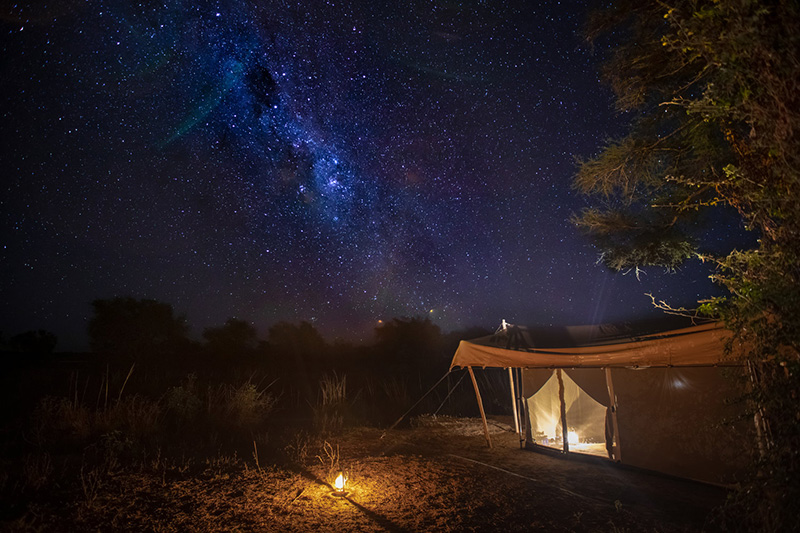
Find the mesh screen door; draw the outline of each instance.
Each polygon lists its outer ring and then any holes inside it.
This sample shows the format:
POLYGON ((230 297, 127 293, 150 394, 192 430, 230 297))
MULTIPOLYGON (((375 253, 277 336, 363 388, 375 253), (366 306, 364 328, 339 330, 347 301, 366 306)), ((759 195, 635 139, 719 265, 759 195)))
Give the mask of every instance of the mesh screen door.
MULTIPOLYGON (((594 455, 607 456, 605 430, 606 407, 597 402, 575 383, 563 370, 561 376, 564 389, 564 401, 567 425, 566 436, 571 452, 586 453, 594 455)), ((550 377, 540 389, 527 399, 527 404, 531 427, 531 436, 537 444, 563 450, 565 430, 562 426, 561 413, 560 388, 557 371, 553 370, 550 377)))

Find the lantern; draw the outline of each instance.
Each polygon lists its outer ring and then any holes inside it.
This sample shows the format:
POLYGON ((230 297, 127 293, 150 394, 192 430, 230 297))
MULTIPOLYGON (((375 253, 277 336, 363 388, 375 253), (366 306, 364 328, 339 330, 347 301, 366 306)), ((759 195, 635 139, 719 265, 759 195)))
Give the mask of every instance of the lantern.
POLYGON ((347 479, 341 471, 334 481, 334 490, 330 495, 338 497, 344 497, 349 493, 345 490, 347 479))

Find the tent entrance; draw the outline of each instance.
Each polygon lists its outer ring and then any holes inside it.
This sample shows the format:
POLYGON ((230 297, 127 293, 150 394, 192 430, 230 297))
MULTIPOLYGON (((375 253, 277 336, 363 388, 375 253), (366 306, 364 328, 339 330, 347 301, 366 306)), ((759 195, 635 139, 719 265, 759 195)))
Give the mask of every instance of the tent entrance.
POLYGON ((596 400, 575 381, 565 370, 558 369, 536 371, 539 382, 546 379, 539 389, 527 398, 526 402, 530 431, 530 439, 536 444, 555 449, 605 457, 609 456, 609 446, 606 428, 607 407, 596 400))

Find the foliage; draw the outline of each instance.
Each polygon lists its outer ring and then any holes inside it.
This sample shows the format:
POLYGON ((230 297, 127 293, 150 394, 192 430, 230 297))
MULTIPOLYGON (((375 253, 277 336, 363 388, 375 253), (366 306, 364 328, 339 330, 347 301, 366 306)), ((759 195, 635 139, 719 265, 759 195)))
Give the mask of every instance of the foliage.
POLYGON ((194 374, 189 374, 181 385, 171 388, 167 393, 165 400, 167 410, 177 422, 181 426, 195 421, 200 413, 202 408, 202 401, 199 396, 197 389, 197 376, 194 374))
POLYGON ((99 406, 93 410, 83 402, 76 399, 47 397, 41 399, 32 417, 29 432, 29 440, 40 448, 57 448, 63 446, 83 446, 92 440, 114 431, 119 431, 133 438, 141 439, 153 433, 158 427, 161 414, 161 407, 157 402, 135 395, 121 397, 107 406, 99 406))
POLYGON ((328 350, 327 344, 319 332, 308 322, 304 321, 297 325, 286 322, 277 323, 269 328, 267 342, 270 350, 280 357, 286 369, 290 368, 296 372, 308 375, 312 374, 313 362, 319 360, 328 350))
POLYGON ((278 323, 269 328, 268 333, 268 341, 271 347, 278 350, 282 350, 292 354, 311 355, 320 353, 326 350, 326 344, 323 338, 313 325, 306 321, 302 321, 297 325, 285 322, 278 323))
POLYGON ((110 299, 99 299, 92 302, 94 314, 89 323, 88 330, 91 348, 96 352, 118 355, 135 359, 154 358, 174 351, 187 341, 188 326, 183 316, 175 316, 171 305, 154 300, 146 299, 139 300, 129 297, 117 297, 110 299))
POLYGON ((280 370, 290 373, 299 381, 307 398, 312 398, 314 394, 314 387, 312 377, 321 365, 317 364, 328 351, 328 347, 322 336, 310 323, 304 321, 297 325, 285 322, 278 323, 269 328, 267 344, 269 349, 277 357, 276 364, 280 370))
POLYGON ((248 429, 253 429, 264 422, 275 407, 277 398, 265 390, 259 390, 253 382, 248 381, 236 386, 229 384, 223 384, 215 388, 209 389, 208 398, 208 410, 210 415, 222 425, 248 429))
POLYGON ((207 343, 207 349, 216 355, 245 355, 251 353, 257 348, 259 344, 255 327, 243 320, 233 318, 229 318, 222 327, 209 327, 204 329, 202 334, 207 343))
POLYGON ((800 528, 793 503, 800 495, 800 412, 798 408, 800 349, 800 31, 800 6, 797 2, 740 0, 727 2, 682 0, 668 5, 658 1, 625 1, 594 15, 587 30, 593 42, 612 34, 619 40, 603 72, 616 94, 619 108, 634 117, 627 137, 610 143, 599 156, 580 164, 575 187, 597 199, 595 206, 575 217, 575 222, 590 233, 601 247, 605 264, 619 271, 653 264, 674 268, 690 256, 711 262, 717 269, 712 278, 728 290, 730 296, 702 302, 699 312, 723 318, 735 335, 732 345, 748 360, 751 370, 753 407, 759 416, 764 451, 758 474, 741 493, 737 508, 743 512, 725 526, 747 529, 787 530, 800 528), (736 214, 744 227, 760 237, 751 248, 716 257, 709 252, 720 233, 720 227, 706 228, 700 223, 723 213, 736 214))
POLYGON ((14 336, 10 338, 8 344, 11 349, 18 352, 36 355, 47 355, 53 352, 57 343, 57 335, 42 329, 28 331, 14 336))
POLYGON ((443 338, 439 327, 431 322, 429 318, 412 317, 414 318, 395 318, 375 329, 376 347, 381 355, 381 364, 395 371, 439 375, 446 369, 437 367, 435 357, 440 354, 443 343, 443 338))

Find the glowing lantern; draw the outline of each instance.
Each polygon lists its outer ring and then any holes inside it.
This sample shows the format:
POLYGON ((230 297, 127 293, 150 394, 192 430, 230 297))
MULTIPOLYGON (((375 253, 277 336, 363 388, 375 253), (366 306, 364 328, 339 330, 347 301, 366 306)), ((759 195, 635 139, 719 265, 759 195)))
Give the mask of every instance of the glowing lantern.
POLYGON ((337 493, 343 493, 345 488, 346 478, 342 475, 344 474, 340 472, 334 483, 334 487, 337 493))
POLYGON ((579 444, 579 438, 577 432, 573 431, 568 431, 568 434, 567 439, 569 444, 571 445, 575 445, 579 444))

